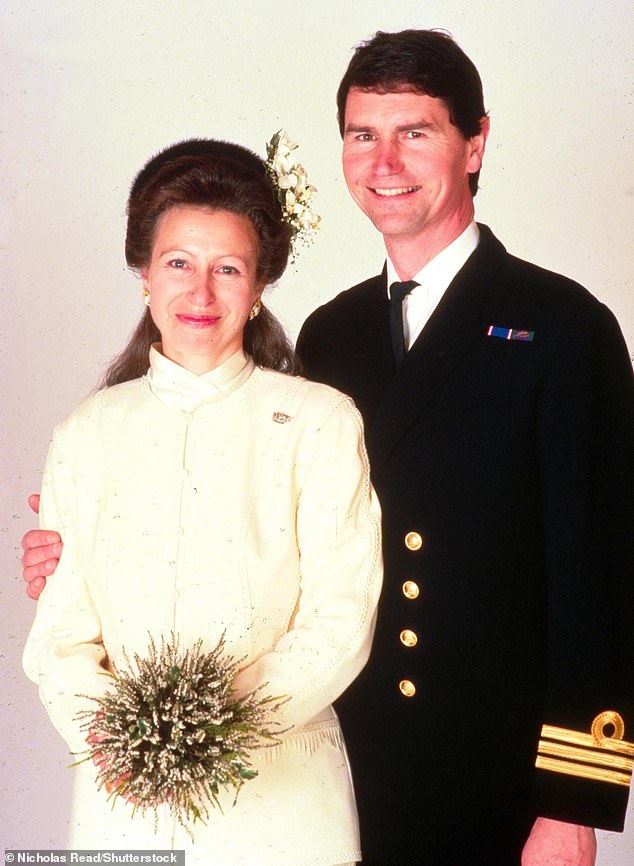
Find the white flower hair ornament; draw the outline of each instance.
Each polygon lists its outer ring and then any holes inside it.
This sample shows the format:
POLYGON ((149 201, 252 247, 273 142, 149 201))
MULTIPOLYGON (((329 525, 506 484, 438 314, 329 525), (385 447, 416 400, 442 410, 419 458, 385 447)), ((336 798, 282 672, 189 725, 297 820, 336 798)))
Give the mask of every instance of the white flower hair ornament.
POLYGON ((288 136, 283 129, 275 133, 266 147, 267 154, 266 165, 267 173, 275 191, 282 210, 283 220, 290 228, 293 260, 296 255, 298 245, 306 246, 313 242, 315 233, 319 226, 320 219, 311 206, 312 198, 317 189, 308 182, 307 172, 300 163, 294 162, 291 154, 298 146, 288 136))

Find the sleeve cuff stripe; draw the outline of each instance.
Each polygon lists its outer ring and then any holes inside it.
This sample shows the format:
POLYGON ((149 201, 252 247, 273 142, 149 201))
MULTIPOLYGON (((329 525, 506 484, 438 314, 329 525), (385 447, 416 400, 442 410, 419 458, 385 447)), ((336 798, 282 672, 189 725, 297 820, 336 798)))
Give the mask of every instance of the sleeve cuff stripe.
POLYGON ((603 751, 617 753, 623 755, 634 756, 634 744, 623 740, 606 737, 597 738, 591 734, 587 734, 580 732, 548 725, 542 726, 542 737, 546 739, 562 743, 566 743, 583 748, 590 748, 599 749, 603 751))
POLYGON ((629 787, 631 779, 631 773, 623 773, 616 771, 562 760, 538 755, 535 766, 539 769, 591 780, 610 783, 625 787, 629 787))
POLYGON ((634 759, 629 757, 605 753, 600 751, 580 748, 541 740, 539 744, 539 754, 593 765, 602 766, 607 769, 622 770, 632 774, 634 759))

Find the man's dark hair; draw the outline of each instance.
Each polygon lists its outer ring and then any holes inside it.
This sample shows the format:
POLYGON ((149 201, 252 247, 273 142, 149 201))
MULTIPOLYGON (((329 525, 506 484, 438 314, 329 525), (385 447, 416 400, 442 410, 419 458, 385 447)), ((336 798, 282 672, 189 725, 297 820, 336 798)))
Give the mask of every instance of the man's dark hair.
MULTIPOLYGON (((436 30, 409 29, 395 33, 377 32, 372 39, 358 45, 341 81, 337 94, 338 121, 341 134, 344 133, 346 99, 351 88, 383 93, 411 90, 442 99, 448 109, 450 120, 467 140, 481 131, 481 119, 486 115, 481 79, 475 66, 449 34, 436 30)), ((470 175, 470 188, 473 196, 477 192, 479 171, 470 175)))

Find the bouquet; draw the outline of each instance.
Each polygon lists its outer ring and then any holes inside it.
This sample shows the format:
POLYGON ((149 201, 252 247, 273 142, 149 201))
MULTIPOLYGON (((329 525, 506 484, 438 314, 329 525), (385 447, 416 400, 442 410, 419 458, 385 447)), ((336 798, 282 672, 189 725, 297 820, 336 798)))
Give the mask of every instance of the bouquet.
POLYGON ((258 774, 249 761, 252 750, 280 742, 276 737, 283 731, 270 718, 283 702, 281 698, 261 697, 259 689, 238 698, 231 687, 240 663, 224 653, 224 634, 213 651, 203 653, 201 639, 190 649, 181 651, 173 634, 167 643, 162 637, 159 648, 151 637, 147 657, 134 656, 132 665, 126 655, 128 670, 114 671, 112 689, 100 698, 90 698, 98 703, 97 711, 85 710, 80 715, 83 729, 89 732, 89 753, 83 760, 92 760, 98 765, 97 784, 109 790, 112 797, 123 797, 143 812, 152 808, 156 819, 158 806, 165 802, 182 827, 207 818, 211 807, 221 807, 219 797, 221 790, 233 790, 236 798, 243 784, 258 774))

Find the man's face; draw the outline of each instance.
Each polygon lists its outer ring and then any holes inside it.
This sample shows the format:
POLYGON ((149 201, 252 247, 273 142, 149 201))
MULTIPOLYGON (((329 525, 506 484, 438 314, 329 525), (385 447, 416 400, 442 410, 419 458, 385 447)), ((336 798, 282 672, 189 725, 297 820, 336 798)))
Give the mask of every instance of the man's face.
POLYGON ((343 147, 343 168, 347 185, 354 200, 384 236, 386 242, 422 238, 428 230, 438 237, 452 235, 452 240, 473 217, 473 204, 469 186, 469 174, 480 169, 489 122, 483 118, 482 133, 467 140, 450 121, 448 109, 442 100, 418 92, 404 91, 381 93, 352 88, 347 95, 343 147))

